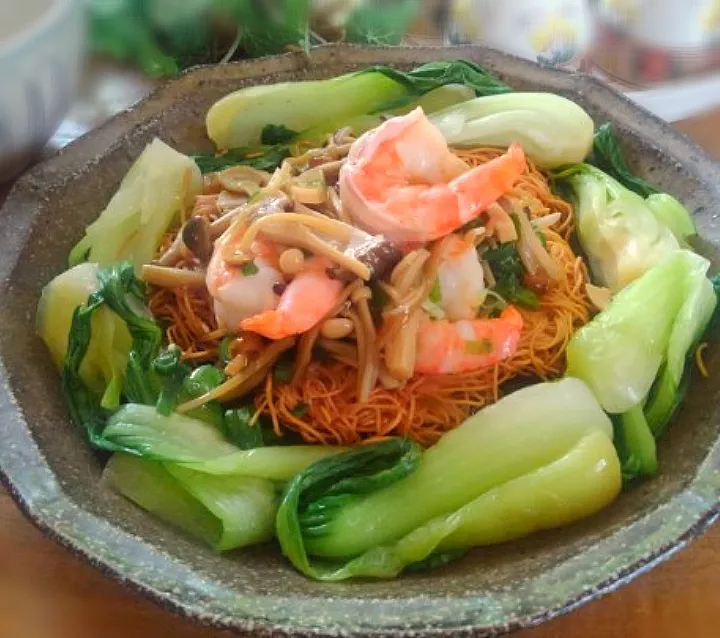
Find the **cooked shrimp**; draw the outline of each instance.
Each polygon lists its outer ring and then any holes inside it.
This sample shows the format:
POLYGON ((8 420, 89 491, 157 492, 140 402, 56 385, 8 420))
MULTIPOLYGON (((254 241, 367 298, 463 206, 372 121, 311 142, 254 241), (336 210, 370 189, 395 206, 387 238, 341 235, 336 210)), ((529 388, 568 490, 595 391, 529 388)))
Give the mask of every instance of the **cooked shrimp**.
POLYGON ((512 145, 506 154, 472 169, 450 151, 442 134, 425 116, 419 108, 405 116, 393 118, 359 138, 353 145, 346 163, 341 170, 339 183, 342 202, 358 225, 375 234, 382 234, 393 240, 426 242, 445 236, 477 217, 513 187, 526 168, 525 154, 519 145, 512 145))
POLYGON ((476 318, 479 308, 485 300, 486 294, 484 282, 484 271, 473 243, 466 241, 453 234, 447 239, 445 256, 438 269, 439 297, 436 303, 441 307, 447 319, 453 321, 476 318))
POLYGON ((281 296, 276 309, 271 309, 244 320, 241 324, 243 330, 259 333, 270 339, 276 340, 308 331, 320 322, 338 301, 344 285, 339 281, 331 278, 327 273, 327 264, 324 260, 313 258, 306 262, 306 267, 287 286, 281 296))
POLYGON ((422 374, 443 374, 469 371, 494 365, 512 356, 517 348, 523 324, 522 317, 514 307, 508 306, 497 319, 462 320, 457 322, 441 321, 433 321, 427 316, 421 324, 418 334, 415 372, 422 374))
POLYGON ((223 254, 225 246, 234 240, 234 232, 231 228, 216 241, 212 257, 208 265, 206 277, 207 288, 214 300, 214 310, 219 323, 231 331, 239 331, 243 320, 278 307, 280 297, 276 293, 276 285, 284 285, 285 280, 280 272, 273 266, 271 261, 264 256, 256 257, 251 269, 229 265, 225 260, 223 254))

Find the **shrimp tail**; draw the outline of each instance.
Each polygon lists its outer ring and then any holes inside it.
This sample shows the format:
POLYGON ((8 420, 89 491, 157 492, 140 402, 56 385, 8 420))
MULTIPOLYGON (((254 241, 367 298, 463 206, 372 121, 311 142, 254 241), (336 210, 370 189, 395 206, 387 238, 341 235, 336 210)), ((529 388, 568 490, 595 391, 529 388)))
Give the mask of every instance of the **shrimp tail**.
POLYGON ((488 162, 474 168, 450 182, 450 188, 455 192, 462 202, 460 210, 465 212, 467 217, 464 221, 470 221, 489 207, 515 186, 518 180, 527 169, 527 162, 525 153, 519 144, 513 143, 507 153, 488 162))
POLYGON ((294 324, 285 313, 277 310, 269 310, 246 319, 241 322, 241 327, 243 330, 257 333, 271 340, 278 340, 300 332, 294 324))

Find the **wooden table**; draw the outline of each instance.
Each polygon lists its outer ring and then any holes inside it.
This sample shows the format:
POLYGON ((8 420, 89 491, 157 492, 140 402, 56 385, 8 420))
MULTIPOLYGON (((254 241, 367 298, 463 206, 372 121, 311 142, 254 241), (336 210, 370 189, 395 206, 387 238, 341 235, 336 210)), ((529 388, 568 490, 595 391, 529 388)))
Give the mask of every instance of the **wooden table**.
MULTIPOLYGON (((216 638, 230 634, 197 627, 175 617, 98 573, 43 536, 24 519, 8 495, 0 489, 0 638, 216 638)), ((720 609, 716 608, 720 586, 720 525, 673 559, 621 590, 542 627, 517 634, 518 638, 675 638, 682 636, 697 638, 717 638, 720 634, 720 609)), ((720 158, 720 110, 706 116, 680 123, 679 127, 720 158)))

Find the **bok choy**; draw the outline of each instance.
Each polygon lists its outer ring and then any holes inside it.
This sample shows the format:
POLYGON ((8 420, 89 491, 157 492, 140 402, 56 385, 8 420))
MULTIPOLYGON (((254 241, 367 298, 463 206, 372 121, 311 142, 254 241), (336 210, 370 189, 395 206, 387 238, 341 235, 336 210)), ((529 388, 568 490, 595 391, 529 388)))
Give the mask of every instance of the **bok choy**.
POLYGON ((154 406, 127 404, 111 416, 100 435, 106 449, 123 450, 112 457, 105 470, 105 478, 114 489, 141 507, 204 541, 219 550, 227 550, 267 540, 272 537, 278 500, 276 486, 291 479, 317 461, 342 452, 341 448, 317 446, 271 446, 242 451, 229 442, 218 428, 210 423, 175 413, 161 415, 154 406))
POLYGON ((343 452, 344 448, 306 445, 260 447, 249 450, 241 450, 230 442, 219 429, 208 423, 175 413, 166 416, 158 413, 154 406, 131 404, 125 404, 109 418, 102 434, 103 438, 111 446, 148 459, 174 463, 203 474, 219 476, 250 476, 277 481, 287 481, 313 463, 328 456, 343 452))
POLYGON ((575 334, 567 349, 567 374, 585 380, 606 411, 617 416, 618 439, 625 475, 632 476, 655 473, 656 467, 654 439, 662 433, 682 398, 687 372, 686 360, 693 352, 711 320, 717 301, 713 285, 707 278, 709 261, 690 251, 678 249, 620 292, 606 309, 575 334))
MULTIPOLYGON (((387 111, 408 105, 427 93, 447 85, 462 85, 471 89, 477 95, 492 95, 512 90, 479 67, 466 60, 432 62, 406 73, 384 66, 371 67, 361 71, 325 80, 281 83, 243 88, 219 100, 209 110, 206 121, 208 135, 219 149, 236 149, 260 144, 263 129, 269 122, 299 132, 332 123, 336 130, 359 116, 387 111)), ((457 93, 459 99, 467 98, 467 93, 457 93)))
MULTIPOLYGON (((125 323, 108 308, 100 308, 94 315, 89 326, 92 336, 87 345, 87 350, 79 365, 78 374, 83 383, 95 394, 101 397, 102 407, 113 410, 119 405, 131 343, 131 338, 125 323)), ((45 286, 38 307, 36 318, 36 330, 47 346, 56 365, 61 368, 68 349, 68 340, 76 308, 84 307, 89 299, 99 288, 97 264, 84 263, 60 274, 45 286)))
POLYGON ((512 539, 538 529, 551 528, 594 513, 612 501, 620 490, 620 467, 612 442, 612 425, 587 387, 575 378, 540 384, 515 392, 473 416, 420 456, 411 444, 400 440, 365 447, 317 463, 291 481, 283 496, 277 519, 277 535, 285 555, 305 574, 322 580, 338 580, 355 576, 392 577, 406 567, 460 549, 512 539), (325 559, 321 564, 312 564, 310 556, 325 559))
POLYGON ((441 131, 450 145, 461 147, 496 146, 507 147, 514 143, 520 143, 527 154, 541 168, 549 169, 572 163, 583 162, 592 148, 594 127, 592 119, 579 105, 563 97, 547 93, 507 93, 509 94, 481 97, 452 106, 433 115, 430 119, 441 131))
POLYGON ((70 253, 70 266, 86 261, 105 266, 121 261, 131 261, 137 271, 152 260, 162 237, 183 207, 191 208, 202 187, 200 171, 192 159, 174 150, 159 139, 155 139, 140 155, 123 179, 117 191, 97 220, 87 227, 85 235, 70 253))
POLYGON ((580 242, 588 258, 595 282, 607 286, 615 293, 640 276, 671 253, 679 249, 695 231, 689 212, 674 198, 668 195, 655 194, 646 199, 625 187, 619 182, 599 169, 587 164, 580 164, 562 171, 555 177, 566 182, 572 189, 577 200, 577 231, 580 242))
POLYGON ((117 452, 108 462, 103 477, 112 488, 147 511, 199 538, 217 550, 228 550, 269 540, 272 536, 277 505, 276 489, 270 481, 248 477, 218 477, 199 473, 170 464, 165 464, 117 452))

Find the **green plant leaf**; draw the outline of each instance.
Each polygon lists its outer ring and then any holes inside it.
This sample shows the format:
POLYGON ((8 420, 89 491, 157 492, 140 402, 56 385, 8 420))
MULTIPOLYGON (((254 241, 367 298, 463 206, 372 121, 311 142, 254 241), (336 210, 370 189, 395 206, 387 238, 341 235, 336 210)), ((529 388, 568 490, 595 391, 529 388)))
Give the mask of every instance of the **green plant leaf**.
POLYGON ((594 139, 593 152, 590 163, 599 168, 620 182, 623 186, 645 198, 658 193, 658 189, 645 179, 634 174, 628 165, 622 152, 613 124, 608 122, 601 126, 597 131, 594 139))

